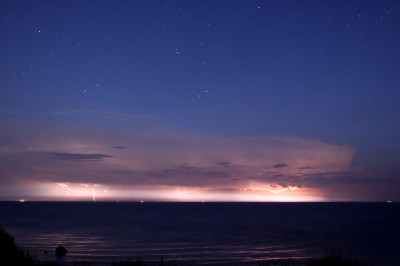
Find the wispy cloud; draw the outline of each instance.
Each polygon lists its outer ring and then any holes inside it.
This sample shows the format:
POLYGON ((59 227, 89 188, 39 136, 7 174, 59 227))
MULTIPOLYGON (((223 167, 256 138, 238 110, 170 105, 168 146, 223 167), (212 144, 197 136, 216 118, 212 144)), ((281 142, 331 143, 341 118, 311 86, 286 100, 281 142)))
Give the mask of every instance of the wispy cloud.
POLYGON ((29 115, 30 117, 35 116, 41 117, 42 116, 55 116, 59 117, 62 116, 90 116, 99 117, 104 119, 125 121, 125 120, 148 121, 153 121, 159 119, 155 116, 150 114, 136 114, 117 111, 107 110, 98 110, 76 109, 63 109, 65 110, 60 110, 45 112, 27 112, 16 110, 0 110, 0 115, 18 115, 22 116, 25 115, 29 115))
POLYGON ((105 158, 111 158, 112 156, 104 154, 92 154, 72 153, 65 153, 57 152, 53 152, 49 154, 51 155, 53 159, 60 160, 79 161, 101 161, 105 158))
POLYGON ((284 163, 281 163, 273 165, 273 168, 283 168, 287 166, 288 165, 284 163))
POLYGON ((127 146, 117 145, 112 147, 114 149, 115 149, 122 150, 120 149, 125 149, 126 147, 127 146))
POLYGON ((6 110, 2 109, 4 110, 0 110, 0 115, 8 115, 19 114, 23 113, 22 111, 14 110, 9 109, 11 110, 6 110))
POLYGON ((146 121, 158 119, 154 116, 149 114, 138 114, 126 113, 117 111, 103 110, 96 110, 74 109, 69 109, 67 110, 60 110, 47 113, 42 113, 40 114, 51 115, 75 115, 79 114, 84 115, 93 115, 100 116, 104 118, 116 120, 144 120, 146 121))

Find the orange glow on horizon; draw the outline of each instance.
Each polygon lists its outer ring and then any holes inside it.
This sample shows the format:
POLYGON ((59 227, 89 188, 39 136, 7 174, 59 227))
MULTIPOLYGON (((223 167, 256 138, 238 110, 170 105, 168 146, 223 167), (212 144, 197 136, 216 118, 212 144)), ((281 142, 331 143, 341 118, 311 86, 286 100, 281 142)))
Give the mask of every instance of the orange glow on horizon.
POLYGON ((302 188, 294 187, 278 188, 275 190, 263 187, 232 188, 228 189, 219 187, 196 187, 150 186, 116 186, 96 184, 74 183, 42 183, 37 185, 37 191, 41 190, 41 193, 36 193, 35 197, 45 198, 49 200, 55 199, 60 200, 74 201, 78 200, 97 201, 112 201, 116 200, 123 201, 166 201, 189 202, 203 202, 201 201, 216 202, 297 202, 326 201, 322 194, 318 189, 302 188))
POLYGON ((282 189, 274 190, 266 188, 251 187, 245 190, 255 190, 266 191, 277 194, 283 192, 287 191, 288 190, 294 190, 299 188, 296 187, 289 186, 287 187, 282 189))

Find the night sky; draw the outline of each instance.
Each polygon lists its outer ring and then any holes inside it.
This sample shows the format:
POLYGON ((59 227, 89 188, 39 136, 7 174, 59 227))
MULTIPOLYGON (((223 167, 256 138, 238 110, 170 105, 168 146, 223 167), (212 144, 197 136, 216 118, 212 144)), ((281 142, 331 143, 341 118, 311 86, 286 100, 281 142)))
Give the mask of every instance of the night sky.
POLYGON ((396 1, 75 1, 2 1, 0 5, 0 200, 144 200, 177 201, 375 201, 400 200, 400 3, 396 1))

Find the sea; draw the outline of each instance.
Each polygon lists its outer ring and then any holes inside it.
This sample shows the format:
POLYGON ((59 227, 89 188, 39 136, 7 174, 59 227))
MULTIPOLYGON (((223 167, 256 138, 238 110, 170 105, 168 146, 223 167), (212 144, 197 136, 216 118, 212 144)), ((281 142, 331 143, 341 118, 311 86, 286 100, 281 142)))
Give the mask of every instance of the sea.
POLYGON ((291 265, 302 265, 309 259, 323 256, 336 255, 357 260, 363 265, 400 265, 400 203, 216 203, 202 202, 196 203, 142 202, 0 202, 0 227, 13 236, 17 245, 40 262, 51 262, 61 265, 107 265, 123 261, 141 262, 160 266, 161 257, 164 263, 173 262, 182 265, 291 265), (60 244, 68 250, 64 257, 57 257, 54 251, 60 244))

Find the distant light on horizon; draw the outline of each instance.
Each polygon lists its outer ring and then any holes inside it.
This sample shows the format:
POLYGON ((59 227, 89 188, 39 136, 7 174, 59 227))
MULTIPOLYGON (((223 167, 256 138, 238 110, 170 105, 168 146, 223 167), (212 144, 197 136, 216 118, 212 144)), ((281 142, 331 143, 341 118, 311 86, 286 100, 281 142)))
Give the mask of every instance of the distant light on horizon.
MULTIPOLYGON (((294 187, 283 188, 278 191, 274 191, 243 188, 232 189, 231 191, 224 191, 225 189, 197 187, 170 187, 166 186, 152 187, 153 186, 136 188, 134 186, 124 187, 112 186, 108 185, 109 190, 105 193, 102 189, 103 186, 99 184, 61 183, 41 183, 43 184, 35 184, 43 188, 40 199, 43 200, 87 201, 142 201, 165 201, 188 202, 284 202, 304 202, 327 201, 317 190, 305 188, 292 188, 294 187)), ((30 196, 33 200, 38 197, 30 196)), ((25 200, 18 200, 22 202, 25 200)))

